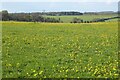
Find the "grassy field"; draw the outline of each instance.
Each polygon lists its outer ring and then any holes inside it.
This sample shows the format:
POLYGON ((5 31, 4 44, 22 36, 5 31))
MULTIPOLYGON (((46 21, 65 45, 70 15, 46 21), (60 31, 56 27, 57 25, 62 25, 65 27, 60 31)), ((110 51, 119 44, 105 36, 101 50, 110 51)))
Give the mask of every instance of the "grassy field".
POLYGON ((59 23, 33 23, 27 22, 29 23, 23 22, 2 22, 3 25, 2 30, 3 34, 2 35, 2 47, 3 65, 2 63, 3 71, 3 78, 18 78, 16 77, 25 78, 55 78, 88 78, 86 77, 93 78, 107 78, 105 77, 113 78, 117 78, 118 76, 118 26, 117 22, 112 22, 81 24, 59 23))
MULTIPOLYGON (((47 17, 51 17, 56 19, 60 19, 58 18, 62 19, 60 20, 66 23, 70 22, 74 19, 72 18, 76 18, 74 17, 82 19, 85 21, 90 21, 97 18, 109 18, 119 16, 116 14, 111 14, 105 15, 107 14, 101 15, 89 15, 85 14, 87 15, 75 16, 45 16, 47 17)), ((115 21, 117 20, 115 19, 114 19, 115 21)))

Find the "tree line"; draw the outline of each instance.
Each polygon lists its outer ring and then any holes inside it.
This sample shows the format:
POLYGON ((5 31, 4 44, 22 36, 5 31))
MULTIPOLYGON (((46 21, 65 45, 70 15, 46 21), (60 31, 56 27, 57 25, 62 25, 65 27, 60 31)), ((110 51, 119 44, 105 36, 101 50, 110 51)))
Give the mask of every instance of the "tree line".
POLYGON ((41 15, 45 15, 54 16, 59 16, 72 15, 82 15, 84 14, 80 12, 76 12, 73 11, 69 12, 45 12, 41 13, 41 15))
POLYGON ((96 18, 90 21, 84 21, 83 19, 77 18, 72 18, 74 19, 70 22, 73 23, 87 23, 100 22, 104 22, 108 20, 114 19, 118 19, 118 21, 120 17, 118 15, 117 17, 105 18, 96 18))
POLYGON ((8 13, 8 11, 6 10, 4 10, 0 12, 0 15, 2 15, 1 18, 2 16, 1 20, 6 21, 11 21, 9 20, 15 21, 19 21, 34 22, 64 22, 59 19, 61 18, 57 19, 48 17, 43 17, 43 15, 46 16, 44 15, 51 16, 55 16, 70 15, 83 15, 83 13, 77 12, 43 12, 29 13, 8 13))
MULTIPOLYGON (((60 23, 64 22, 60 20, 62 19, 58 18, 59 19, 47 17, 41 16, 44 15, 50 15, 55 16, 59 15, 57 16, 66 15, 83 15, 83 13, 77 12, 54 12, 40 13, 39 12, 33 13, 8 13, 8 11, 6 10, 4 10, 0 12, 0 16, 1 14, 0 19, 0 20, 5 21, 19 21, 34 22, 51 22, 56 23, 60 23)), ((100 22, 105 22, 107 20, 115 19, 116 18, 120 18, 118 17, 104 18, 100 19, 102 18, 97 18, 90 21, 84 21, 83 19, 77 18, 76 17, 74 18, 73 19, 70 23, 85 23, 100 22)), ((91 14, 98 14, 96 13, 88 13, 91 14)))
POLYGON ((43 17, 41 14, 37 13, 7 13, 9 12, 5 10, 1 12, 0 11, 0 15, 3 15, 1 16, 0 16, 2 21, 20 21, 33 22, 56 22, 54 23, 62 22, 60 21, 62 20, 53 18, 43 17))

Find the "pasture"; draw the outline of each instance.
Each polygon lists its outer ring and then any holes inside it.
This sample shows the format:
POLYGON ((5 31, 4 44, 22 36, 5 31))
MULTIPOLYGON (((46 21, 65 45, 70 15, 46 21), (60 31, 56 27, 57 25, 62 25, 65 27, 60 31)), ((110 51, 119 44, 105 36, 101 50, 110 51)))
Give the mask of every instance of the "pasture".
MULTIPOLYGON (((88 14, 83 14, 85 15, 75 16, 71 15, 73 16, 44 16, 47 17, 58 19, 60 18, 62 22, 63 20, 64 23, 68 23, 72 21, 74 19, 72 18, 76 18, 83 19, 85 21, 91 21, 95 19, 100 18, 100 19, 103 18, 109 18, 118 16, 118 14, 103 14, 99 15, 101 14, 97 15, 91 14, 92 15, 88 14)), ((117 21, 117 19, 112 19, 114 20, 108 20, 111 21, 117 21)))
POLYGON ((2 54, 3 60, 2 65, 3 69, 2 74, 3 78, 89 78, 117 78, 118 76, 118 26, 117 22, 113 22, 93 23, 88 23, 84 24, 84 23, 79 24, 61 23, 44 23, 24 22, 2 22, 2 54))

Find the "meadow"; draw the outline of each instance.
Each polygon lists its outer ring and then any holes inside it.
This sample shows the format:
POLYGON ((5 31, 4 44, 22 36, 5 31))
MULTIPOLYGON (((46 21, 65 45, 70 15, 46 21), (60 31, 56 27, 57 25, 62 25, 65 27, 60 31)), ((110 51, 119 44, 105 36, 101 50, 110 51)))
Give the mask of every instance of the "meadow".
MULTIPOLYGON (((100 14, 96 15, 92 14, 91 15, 89 14, 83 14, 85 15, 75 16, 71 15, 73 16, 44 16, 47 17, 58 19, 60 18, 62 22, 63 20, 64 23, 68 23, 72 21, 74 19, 72 18, 76 18, 83 19, 85 21, 91 21, 95 19, 100 18, 100 19, 103 18, 109 18, 118 16, 118 14, 100 14)), ((112 19, 114 20, 108 20, 111 21, 119 21, 116 19, 112 19)))
POLYGON ((2 72, 2 77, 5 78, 118 78, 118 26, 117 22, 113 22, 93 23, 81 23, 76 24, 66 23, 45 23, 23 22, 2 22, 2 55, 3 59, 2 66, 3 71, 2 72))

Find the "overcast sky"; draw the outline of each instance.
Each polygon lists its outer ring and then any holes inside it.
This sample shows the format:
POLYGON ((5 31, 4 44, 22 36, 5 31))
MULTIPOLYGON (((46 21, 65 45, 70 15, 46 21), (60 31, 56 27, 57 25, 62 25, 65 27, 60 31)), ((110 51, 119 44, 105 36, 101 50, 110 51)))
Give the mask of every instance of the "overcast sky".
POLYGON ((2 10, 8 10, 10 12, 40 12, 44 10, 47 11, 72 11, 87 12, 93 12, 108 11, 118 11, 118 0, 107 0, 103 2, 100 0, 99 0, 96 2, 93 0, 81 0, 81 2, 77 0, 53 0, 49 1, 51 0, 44 0, 36 2, 36 0, 33 1, 35 2, 31 2, 34 0, 29 0, 29 2, 23 2, 27 0, 25 0, 21 2, 18 2, 18 0, 17 1, 13 0, 10 1, 12 2, 3 1, 2 4, 2 10))
POLYGON ((120 0, 0 0, 0 2, 108 2, 109 3, 114 2, 118 2, 120 0))

